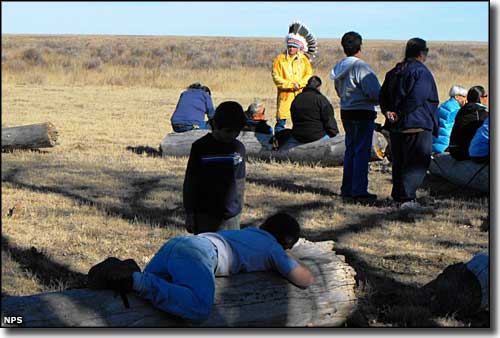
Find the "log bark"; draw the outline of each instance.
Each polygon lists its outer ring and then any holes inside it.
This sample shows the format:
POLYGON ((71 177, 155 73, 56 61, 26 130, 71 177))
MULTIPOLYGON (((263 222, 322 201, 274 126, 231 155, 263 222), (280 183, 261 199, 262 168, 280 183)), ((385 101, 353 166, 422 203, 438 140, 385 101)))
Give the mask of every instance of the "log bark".
POLYGON ((3 150, 22 149, 33 149, 53 147, 57 144, 58 133, 55 127, 52 123, 48 122, 44 123, 5 128, 2 128, 2 136, 1 141, 3 150))
POLYGON ((441 177, 456 185, 484 192, 489 192, 489 164, 481 164, 470 160, 458 161, 451 157, 450 153, 443 153, 434 155, 429 168, 430 173, 441 177))
POLYGON ((291 252, 313 270, 316 277, 315 283, 307 289, 303 290, 291 284, 273 272, 243 273, 226 278, 216 278, 216 289, 215 300, 210 317, 202 322, 192 322, 183 320, 156 309, 147 302, 132 294, 129 295, 130 309, 125 308, 119 296, 114 296, 112 291, 80 289, 21 297, 2 297, 2 316, 22 317, 22 327, 125 327, 133 326, 146 327, 270 327, 341 326, 352 312, 356 304, 354 270, 339 256, 332 251, 333 242, 310 243, 302 240, 291 252))
MULTIPOLYGON (((345 149, 345 136, 341 135, 325 140, 320 140, 295 147, 285 151, 281 150, 273 151, 272 146, 269 142, 271 135, 262 134, 248 131, 240 132, 238 139, 245 145, 246 151, 248 156, 266 160, 270 159, 283 160, 289 160, 294 162, 325 165, 326 166, 339 166, 343 164, 343 160, 345 149)), ((160 146, 163 155, 178 156, 189 156, 192 143, 207 134, 210 130, 195 130, 182 133, 170 133, 161 141, 160 146)), ((375 132, 373 137, 372 154, 371 160, 383 160, 387 142, 385 138, 382 134, 375 132)))

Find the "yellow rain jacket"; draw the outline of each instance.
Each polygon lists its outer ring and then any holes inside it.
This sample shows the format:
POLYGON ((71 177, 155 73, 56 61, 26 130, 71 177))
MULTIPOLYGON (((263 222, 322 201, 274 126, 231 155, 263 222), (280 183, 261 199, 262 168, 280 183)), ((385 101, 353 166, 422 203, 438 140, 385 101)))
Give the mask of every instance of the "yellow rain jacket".
POLYGON ((273 62, 272 74, 273 80, 278 89, 277 100, 277 119, 291 119, 290 106, 295 97, 295 96, 299 94, 306 85, 309 79, 312 75, 312 67, 310 61, 304 53, 300 52, 293 56, 289 56, 287 52, 285 52, 277 56, 273 62), (299 83, 300 87, 298 90, 294 90, 294 83, 299 83))

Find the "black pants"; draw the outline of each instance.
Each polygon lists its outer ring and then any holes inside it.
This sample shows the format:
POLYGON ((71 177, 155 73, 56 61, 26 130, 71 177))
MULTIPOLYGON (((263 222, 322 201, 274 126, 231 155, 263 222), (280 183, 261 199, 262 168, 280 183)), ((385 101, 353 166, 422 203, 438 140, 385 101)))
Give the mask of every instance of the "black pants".
POLYGON ((432 144, 432 135, 430 131, 423 131, 415 133, 391 133, 390 137, 391 141, 392 161, 392 176, 393 186, 391 195, 395 201, 402 202, 412 200, 416 198, 416 189, 420 186, 424 179, 431 160, 432 144))

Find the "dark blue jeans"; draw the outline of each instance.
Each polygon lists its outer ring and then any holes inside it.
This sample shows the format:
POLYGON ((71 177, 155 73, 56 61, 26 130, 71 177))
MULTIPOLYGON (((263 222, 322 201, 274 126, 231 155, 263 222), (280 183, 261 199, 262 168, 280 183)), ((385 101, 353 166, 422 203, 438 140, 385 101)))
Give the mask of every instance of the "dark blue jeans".
POLYGON ((345 132, 345 151, 343 165, 343 177, 341 191, 341 196, 359 196, 368 194, 368 171, 371 154, 372 143, 374 128, 374 120, 343 120, 342 121, 345 132))
POLYGON ((392 174, 393 186, 391 195, 396 202, 404 202, 412 200, 416 198, 416 191, 423 181, 431 161, 432 143, 432 135, 430 131, 424 131, 415 133, 390 133, 392 160, 392 174))
POLYGON ((276 122, 274 129, 274 132, 275 134, 280 131, 286 128, 286 119, 278 119, 276 122))
POLYGON ((196 129, 211 129, 209 124, 208 121, 205 121, 196 126, 188 124, 172 124, 173 131, 179 133, 188 131, 196 129))

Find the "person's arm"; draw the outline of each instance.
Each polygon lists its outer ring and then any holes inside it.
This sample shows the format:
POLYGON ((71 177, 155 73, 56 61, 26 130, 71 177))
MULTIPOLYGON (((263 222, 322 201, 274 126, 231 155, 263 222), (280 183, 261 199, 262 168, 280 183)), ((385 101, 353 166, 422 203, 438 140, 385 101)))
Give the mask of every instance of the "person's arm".
POLYGON ((320 114, 320 118, 322 121, 325 131, 329 137, 335 137, 339 132, 337 124, 334 115, 334 111, 333 107, 325 96, 322 95, 320 99, 321 109, 320 114))
POLYGON ((196 203, 197 190, 198 186, 199 178, 199 157, 198 157, 195 145, 193 145, 190 154, 186 170, 185 177, 183 185, 183 204, 186 214, 186 225, 187 229, 192 231, 194 224, 194 215, 196 203))
POLYGON ((315 279, 313 274, 310 269, 301 264, 300 264, 289 272, 289 273, 286 277, 291 283, 303 289, 305 289, 314 283, 315 279))
POLYGON ((293 89, 294 87, 294 83, 284 78, 282 73, 283 71, 279 60, 279 56, 274 60, 272 68, 272 77, 275 84, 278 89, 278 90, 283 89, 293 89))
POLYGON ((286 252, 281 246, 273 248, 272 260, 274 264, 275 269, 285 278, 293 284, 299 287, 304 289, 314 283, 314 276, 311 270, 305 266, 289 252, 286 252))
POLYGON ((206 94, 206 113, 209 120, 212 120, 214 116, 215 112, 215 111, 212 99, 210 95, 206 94))
POLYGON ((299 87, 302 88, 306 87, 307 84, 309 79, 310 79, 313 74, 312 66, 310 62, 306 56, 303 56, 302 61, 304 67, 304 71, 301 79, 299 82, 299 87))
POLYGON ((359 67, 357 75, 359 77, 358 81, 361 89, 366 96, 367 96, 369 100, 375 104, 378 104, 380 91, 381 87, 376 75, 368 66, 364 65, 359 67))

